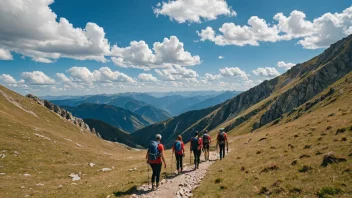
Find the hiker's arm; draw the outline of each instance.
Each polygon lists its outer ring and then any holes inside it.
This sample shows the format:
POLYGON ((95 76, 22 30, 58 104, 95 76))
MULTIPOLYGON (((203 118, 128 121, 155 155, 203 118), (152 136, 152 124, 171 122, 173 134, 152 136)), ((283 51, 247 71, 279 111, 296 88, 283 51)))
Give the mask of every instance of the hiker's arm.
POLYGON ((165 169, 166 167, 166 163, 164 155, 164 151, 161 152, 161 157, 164 164, 165 169))

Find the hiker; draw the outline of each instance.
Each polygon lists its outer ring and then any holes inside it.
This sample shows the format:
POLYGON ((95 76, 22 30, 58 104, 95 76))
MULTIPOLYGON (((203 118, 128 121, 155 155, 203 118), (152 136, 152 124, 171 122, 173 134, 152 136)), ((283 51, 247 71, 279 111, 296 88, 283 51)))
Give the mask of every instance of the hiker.
POLYGON ((177 171, 179 175, 183 170, 183 165, 184 149, 184 144, 182 140, 182 136, 180 135, 179 135, 172 148, 173 153, 175 153, 176 163, 177 171))
POLYGON ((199 169, 200 158, 201 154, 202 144, 202 140, 199 136, 198 130, 197 132, 196 130, 195 137, 191 138, 190 151, 193 152, 194 156, 194 159, 195 169, 199 169))
POLYGON ((227 153, 228 151, 228 147, 227 134, 225 133, 223 128, 221 128, 219 133, 217 137, 217 143, 216 147, 217 149, 219 144, 220 150, 220 160, 225 157, 225 142, 227 147, 227 153))
POLYGON ((146 162, 150 164, 153 174, 152 172, 152 179, 151 177, 152 185, 152 190, 154 190, 159 187, 160 175, 162 166, 162 162, 164 163, 164 167, 166 168, 166 164, 164 156, 164 146, 160 143, 162 136, 159 134, 157 134, 156 137, 156 141, 152 141, 150 142, 146 157, 146 158, 148 161, 146 162), (154 187, 154 182, 156 182, 156 184, 154 187))
POLYGON ((202 140, 203 142, 203 146, 204 158, 206 162, 208 160, 209 162, 209 153, 211 141, 211 137, 208 135, 208 131, 206 130, 205 129, 202 140))

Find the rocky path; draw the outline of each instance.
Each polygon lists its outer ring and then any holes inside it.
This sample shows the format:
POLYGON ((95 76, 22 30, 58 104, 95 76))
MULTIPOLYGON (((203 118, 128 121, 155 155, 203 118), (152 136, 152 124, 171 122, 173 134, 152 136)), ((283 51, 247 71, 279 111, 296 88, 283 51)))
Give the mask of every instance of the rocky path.
POLYGON ((131 196, 131 198, 185 198, 192 196, 192 190, 199 186, 201 181, 206 174, 210 165, 215 161, 216 161, 218 156, 216 152, 210 152, 210 161, 203 162, 199 165, 199 169, 194 170, 194 166, 189 166, 184 168, 184 172, 182 174, 162 180, 161 185, 157 190, 151 192, 151 184, 148 188, 148 184, 139 187, 136 193, 131 196))

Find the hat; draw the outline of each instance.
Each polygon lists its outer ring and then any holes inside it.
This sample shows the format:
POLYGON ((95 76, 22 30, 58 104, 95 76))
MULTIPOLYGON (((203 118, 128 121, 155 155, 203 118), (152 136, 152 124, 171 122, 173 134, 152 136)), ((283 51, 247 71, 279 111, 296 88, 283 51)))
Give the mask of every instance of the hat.
POLYGON ((208 133, 208 130, 205 130, 204 133, 208 133))
POLYGON ((195 135, 198 135, 200 133, 197 131, 196 130, 195 135))
POLYGON ((224 128, 220 128, 220 132, 223 132, 224 130, 224 128))
POLYGON ((156 137, 156 139, 160 139, 161 141, 162 137, 160 134, 157 134, 156 137))

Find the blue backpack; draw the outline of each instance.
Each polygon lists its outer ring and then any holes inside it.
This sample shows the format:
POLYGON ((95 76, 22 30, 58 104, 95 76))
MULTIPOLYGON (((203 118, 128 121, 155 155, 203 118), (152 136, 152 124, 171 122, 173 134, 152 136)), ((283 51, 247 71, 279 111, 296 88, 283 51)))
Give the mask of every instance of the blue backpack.
POLYGON ((191 141, 192 149, 193 150, 198 150, 199 143, 199 139, 197 137, 193 137, 191 141))
POLYGON ((174 146, 176 153, 181 153, 182 149, 181 142, 180 141, 176 141, 174 146))
POLYGON ((151 141, 149 145, 148 151, 149 155, 148 156, 148 160, 155 160, 159 158, 160 158, 161 153, 160 152, 158 149, 158 147, 159 143, 156 141, 151 141))

